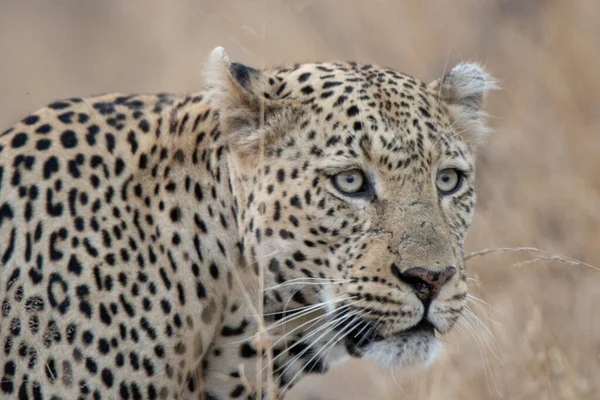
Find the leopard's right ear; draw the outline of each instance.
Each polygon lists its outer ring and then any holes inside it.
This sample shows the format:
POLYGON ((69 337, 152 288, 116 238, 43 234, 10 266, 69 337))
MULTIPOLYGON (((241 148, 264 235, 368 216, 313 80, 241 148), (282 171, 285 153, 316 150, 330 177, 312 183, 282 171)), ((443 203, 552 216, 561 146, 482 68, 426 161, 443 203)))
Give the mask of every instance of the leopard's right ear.
POLYGON ((216 47, 211 53, 205 71, 205 80, 207 87, 217 89, 221 92, 229 97, 231 101, 241 101, 247 103, 251 103, 259 101, 269 101, 268 96, 264 97, 268 86, 267 80, 261 71, 237 62, 232 62, 223 47, 216 47))
POLYGON ((237 62, 232 62, 222 47, 217 47, 211 53, 205 71, 205 84, 212 94, 212 100, 219 111, 221 128, 228 139, 238 154, 255 156, 258 152, 261 138, 265 147, 275 143, 284 132, 285 112, 282 101, 269 94, 275 93, 277 86, 276 80, 268 78, 264 72, 237 62))

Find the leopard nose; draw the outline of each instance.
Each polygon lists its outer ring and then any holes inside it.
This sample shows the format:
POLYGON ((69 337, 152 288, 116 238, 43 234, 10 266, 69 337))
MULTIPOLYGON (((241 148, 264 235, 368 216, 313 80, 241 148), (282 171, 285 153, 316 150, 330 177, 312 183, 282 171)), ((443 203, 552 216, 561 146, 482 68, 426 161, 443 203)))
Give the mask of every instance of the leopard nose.
POLYGON ((399 273, 399 276, 396 274, 399 279, 411 286, 419 298, 423 301, 430 301, 437 297, 443 285, 451 279, 455 274, 457 270, 454 266, 449 266, 441 271, 435 271, 421 267, 413 267, 399 273))

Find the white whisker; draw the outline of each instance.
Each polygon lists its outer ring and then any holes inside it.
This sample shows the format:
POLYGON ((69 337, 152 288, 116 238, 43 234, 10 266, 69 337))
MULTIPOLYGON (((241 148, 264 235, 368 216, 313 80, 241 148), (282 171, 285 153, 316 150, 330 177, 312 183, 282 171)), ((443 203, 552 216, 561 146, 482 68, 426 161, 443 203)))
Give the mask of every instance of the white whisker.
POLYGON ((302 317, 315 311, 320 308, 325 308, 325 306, 335 303, 338 303, 342 301, 355 298, 350 296, 340 298, 335 301, 331 301, 320 303, 318 307, 311 308, 306 310, 301 313, 288 316, 281 319, 266 327, 267 330, 271 330, 279 326, 302 317))
MULTIPOLYGON (((470 323, 468 319, 465 318, 464 314, 460 315, 458 320, 476 340, 478 344, 480 355, 484 364, 484 369, 485 373, 486 383, 490 392, 492 391, 490 384, 490 380, 491 378, 491 383, 495 389, 496 393, 500 393, 497 383, 492 370, 491 369, 488 357, 484 349, 484 341, 477 331, 470 323)), ((489 344, 487 347, 489 350, 489 344)), ((497 358, 495 354, 493 355, 497 358)))
POLYGON ((276 345, 289 335, 294 332, 301 328, 310 323, 315 323, 320 320, 329 316, 337 311, 347 308, 351 306, 356 303, 351 303, 344 305, 335 310, 331 311, 316 318, 310 320, 291 330, 287 332, 276 341, 273 345, 276 345))
MULTIPOLYGON (((308 306, 301 307, 302 311, 300 312, 295 312, 288 316, 284 317, 270 325, 264 327, 265 331, 271 330, 281 325, 302 317, 307 315, 321 308, 324 308, 329 305, 349 299, 353 299, 353 297, 344 295, 339 297, 323 302, 308 306)), ((252 339, 254 335, 237 340, 228 342, 228 344, 240 344, 252 339)), ((265 313, 264 316, 275 315, 285 313, 291 311, 281 311, 279 312, 265 313)), ((246 317, 261 317, 254 314, 251 314, 246 317)))
MULTIPOLYGON (((315 359, 318 357, 320 353, 325 351, 325 349, 332 349, 338 342, 346 337, 353 327, 346 327, 336 334, 318 351, 303 365, 308 365, 315 359)), ((288 388, 304 370, 302 366, 297 373, 293 376, 286 386, 282 389, 282 393, 285 393, 288 388)), ((361 314, 361 310, 358 310, 355 312, 347 315, 343 322, 344 322, 356 315, 361 314)), ((282 373, 282 376, 285 372, 285 369, 282 373)))
POLYGON ((304 285, 304 286, 317 285, 323 286, 324 285, 339 284, 349 282, 349 280, 340 280, 338 281, 315 282, 295 282, 287 281, 283 283, 266 288, 263 289, 263 291, 273 290, 278 288, 287 286, 304 285))
MULTIPOLYGON (((287 361, 284 365, 277 370, 278 371, 284 368, 280 375, 283 375, 286 373, 288 369, 292 367, 293 363, 299 359, 304 354, 316 344, 318 344, 320 340, 334 330, 340 325, 349 320, 356 315, 362 313, 359 309, 348 314, 346 314, 338 318, 334 324, 325 332, 321 335, 308 346, 292 359, 287 361)), ((303 372, 303 367, 301 366, 299 371, 297 372, 286 386, 282 391, 283 393, 287 388, 299 374, 303 372)), ((315 358, 314 354, 309 361, 305 365, 309 363, 315 358)), ((334 338, 340 334, 344 332, 344 329, 334 336, 334 338)), ((330 339, 323 347, 327 346, 333 339, 330 339)), ((315 353, 318 354, 319 352, 315 353)))
MULTIPOLYGON (((298 344, 304 342, 308 339, 331 326, 339 321, 343 320, 345 316, 341 316, 337 318, 329 321, 321 326, 317 328, 308 335, 303 337, 301 341, 299 341, 291 346, 287 347, 279 354, 271 361, 274 361, 278 359, 282 356, 286 354, 287 352, 298 344)), ((313 344, 317 343, 321 339, 323 335, 320 335, 317 339, 313 341, 313 344)), ((312 346, 313 345, 309 346, 298 355, 301 355, 312 346)), ((352 305, 365 300, 362 299, 348 305, 352 305)))

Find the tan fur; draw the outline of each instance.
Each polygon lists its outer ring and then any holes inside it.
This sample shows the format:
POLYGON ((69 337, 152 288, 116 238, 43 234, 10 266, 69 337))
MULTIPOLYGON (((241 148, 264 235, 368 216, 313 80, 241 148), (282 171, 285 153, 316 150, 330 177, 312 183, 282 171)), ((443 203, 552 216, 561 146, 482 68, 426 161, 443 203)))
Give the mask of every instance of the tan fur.
POLYGON ((405 367, 432 362, 440 347, 433 331, 447 333, 461 314, 467 297, 462 244, 474 212, 474 146, 486 133, 482 102, 493 81, 478 65, 458 65, 439 81, 429 84, 387 68, 353 63, 307 63, 260 71, 231 61, 222 48, 213 50, 206 68, 206 89, 186 96, 129 96, 118 94, 56 102, 28 116, 0 135, 0 341, 3 345, 0 396, 14 399, 18 393, 56 397, 218 399, 260 397, 258 387, 272 381, 282 395, 306 373, 322 372, 346 356, 367 357, 389 366, 405 367), (354 193, 343 192, 338 183, 350 170, 365 183, 354 193), (456 190, 443 191, 436 183, 444 171, 456 171, 456 190), (256 367, 270 353, 273 377, 256 367), (261 360, 262 344, 272 351, 261 360))

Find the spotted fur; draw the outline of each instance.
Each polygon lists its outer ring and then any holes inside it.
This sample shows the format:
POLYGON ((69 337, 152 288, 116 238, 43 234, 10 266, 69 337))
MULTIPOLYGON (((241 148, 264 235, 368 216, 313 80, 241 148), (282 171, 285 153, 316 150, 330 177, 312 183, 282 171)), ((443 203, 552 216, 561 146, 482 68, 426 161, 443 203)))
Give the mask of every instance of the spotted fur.
POLYGON ((253 383, 259 354, 256 311, 263 309, 272 351, 274 384, 283 392, 307 372, 322 372, 347 355, 368 357, 391 366, 408 366, 430 361, 438 348, 434 332, 446 333, 460 316, 466 299, 463 242, 475 208, 474 151, 485 131, 481 102, 492 81, 478 65, 461 64, 431 85, 387 68, 353 63, 311 63, 261 71, 230 61, 221 47, 211 55, 206 74, 206 90, 192 95, 111 95, 57 101, 20 121, 0 135, 0 398, 63 399, 193 399, 258 398, 253 383), (362 171, 369 186, 358 196, 344 195, 334 183, 335 175, 350 169, 362 171), (435 187, 436 174, 443 168, 460 169, 462 184, 456 192, 442 195, 435 187))

